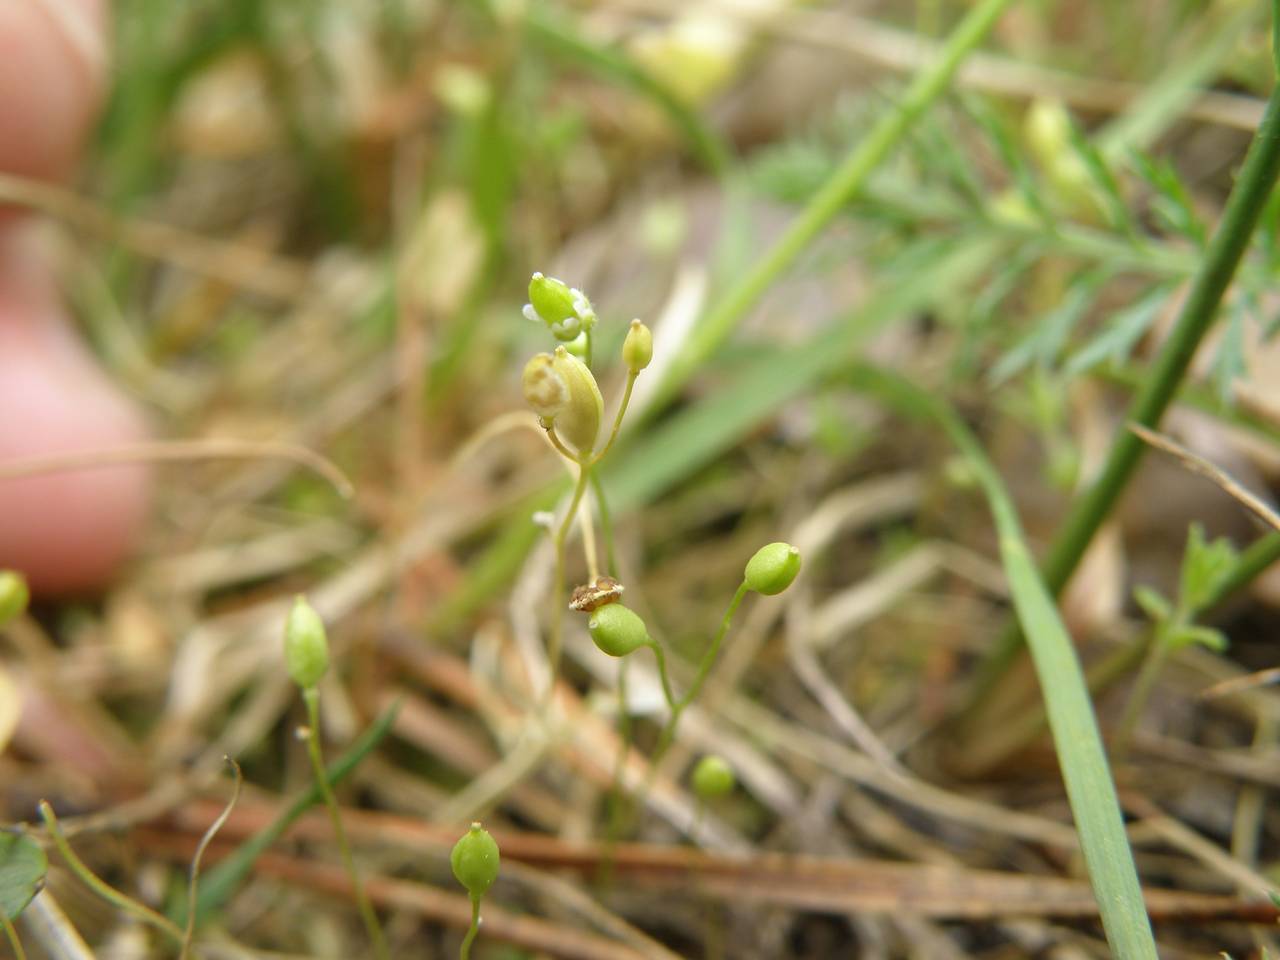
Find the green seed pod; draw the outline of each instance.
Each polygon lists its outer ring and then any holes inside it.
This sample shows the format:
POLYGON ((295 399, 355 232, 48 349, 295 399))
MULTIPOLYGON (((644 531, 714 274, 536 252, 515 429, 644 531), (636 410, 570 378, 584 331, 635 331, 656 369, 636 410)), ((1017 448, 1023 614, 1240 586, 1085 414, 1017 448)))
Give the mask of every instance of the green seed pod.
POLYGON ((591 453, 598 435, 603 414, 603 398, 593 375, 583 362, 569 353, 564 346, 556 348, 554 356, 554 371, 567 386, 568 402, 555 418, 554 425, 561 439, 582 457, 591 453))
POLYGON ((692 775, 692 784, 695 794, 704 800, 709 800, 724 796, 731 792, 736 784, 735 774, 726 760, 717 755, 706 755, 697 763, 692 775))
POLYGON ((24 577, 15 571, 9 570, 0 570, 0 627, 4 626, 26 611, 30 597, 29 589, 24 577))
POLYGON ((623 356, 624 362, 632 374, 637 374, 648 366, 652 359, 653 351, 653 340, 651 330, 638 319, 633 319, 623 345, 623 356))
POLYGON ((559 341, 572 341, 583 332, 592 328, 596 318, 590 303, 582 292, 569 286, 557 279, 534 273, 529 284, 530 303, 524 307, 524 315, 531 320, 544 322, 559 341))
POLYGON ((500 855, 498 846, 490 834, 484 830, 479 822, 473 822, 468 832, 459 839, 452 850, 450 859, 453 872, 458 881, 466 888, 472 900, 477 901, 482 898, 498 876, 500 865, 500 855))
POLYGON ((548 429, 554 426, 559 437, 583 458, 592 451, 603 415, 603 399, 596 382, 588 367, 563 346, 558 346, 554 355, 542 353, 536 355, 527 363, 522 376, 522 388, 526 400, 548 429))
POLYGON ((608 656, 624 657, 650 641, 644 621, 634 612, 620 603, 614 601, 594 610, 588 622, 588 630, 597 647, 608 656))
POLYGON ((783 542, 773 542, 759 549, 748 562, 745 569, 744 579, 749 589, 764 595, 776 595, 787 589, 797 576, 801 566, 801 558, 798 548, 783 542))
POLYGON ((285 633, 285 663, 291 679, 302 689, 314 687, 328 670, 329 660, 326 630, 320 617, 305 599, 299 595, 295 600, 286 622, 285 633))

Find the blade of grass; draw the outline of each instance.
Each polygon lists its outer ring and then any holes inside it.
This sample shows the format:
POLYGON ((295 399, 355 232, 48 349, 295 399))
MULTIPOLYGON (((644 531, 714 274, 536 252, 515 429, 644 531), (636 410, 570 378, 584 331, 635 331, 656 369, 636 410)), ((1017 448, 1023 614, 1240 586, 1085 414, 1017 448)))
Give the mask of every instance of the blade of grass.
POLYGON ((902 412, 936 421, 969 462, 988 502, 998 532, 1001 558, 1019 622, 1025 631, 1042 692, 1059 762, 1106 935, 1116 957, 1122 960, 1155 960, 1157 953, 1112 777, 1079 661, 1070 638, 1024 538, 1016 510, 999 475, 974 436, 950 406, 896 375, 861 363, 854 370, 855 385, 875 393, 902 412))
MULTIPOLYGON (((313 784, 282 811, 273 822, 238 848, 209 872, 201 884, 196 902, 196 919, 198 923, 227 899, 250 871, 257 857, 280 839, 288 828, 304 813, 322 800, 318 784, 313 784)), ((352 744, 349 749, 327 768, 327 779, 331 788, 348 776, 388 733, 399 709, 396 701, 352 744)), ((178 922, 186 923, 186 917, 179 917, 178 922)))
POLYGON ((870 175, 903 139, 926 110, 944 93, 966 56, 975 49, 1013 0, 981 0, 958 25, 940 51, 937 59, 918 74, 895 108, 880 119, 864 139, 859 142, 792 221, 781 237, 699 323, 663 379, 653 411, 670 400, 697 368, 718 348, 745 314, 808 247, 811 242, 849 202, 861 193, 870 175))
MULTIPOLYGON (((1280 170, 1280 85, 1269 98, 1262 124, 1253 139, 1219 225, 1193 279, 1191 289, 1172 330, 1130 406, 1124 420, 1154 429, 1177 392, 1200 342, 1214 322, 1223 297, 1239 265, 1280 170)), ((1044 581, 1052 597, 1061 593, 1095 534, 1122 493, 1145 451, 1143 443, 1130 431, 1122 426, 1116 433, 1101 472, 1087 492, 1075 502, 1043 564, 1044 581)), ((1013 627, 1000 637, 978 673, 969 707, 986 698, 1021 646, 1021 634, 1013 627)))

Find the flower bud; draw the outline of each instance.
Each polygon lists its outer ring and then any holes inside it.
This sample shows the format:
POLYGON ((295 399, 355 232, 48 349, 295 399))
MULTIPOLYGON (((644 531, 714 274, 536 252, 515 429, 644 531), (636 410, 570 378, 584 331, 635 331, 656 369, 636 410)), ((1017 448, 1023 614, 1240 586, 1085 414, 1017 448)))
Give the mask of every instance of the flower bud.
POLYGON ((605 654, 615 657, 626 656, 650 641, 645 624, 637 614, 619 602, 613 602, 600 607, 593 612, 588 622, 588 630, 597 647, 605 654))
POLYGON ((653 351, 653 340, 651 330, 638 319, 633 319, 623 345, 623 359, 629 370, 633 375, 637 374, 648 366, 652 359, 653 351))
POLYGON ((787 589, 797 576, 801 566, 801 558, 798 548, 783 542, 775 542, 760 548, 747 563, 744 574, 744 579, 749 589, 764 595, 776 595, 787 589))
POLYGON ((295 600, 285 625, 285 664, 291 679, 302 689, 314 687, 328 670, 329 658, 326 631, 322 619, 305 599, 299 595, 295 600))
POLYGON ((695 794, 703 800, 708 800, 724 796, 731 792, 736 784, 735 774, 726 760, 717 755, 707 755, 702 758, 696 766, 692 775, 692 784, 695 794))
POLYGON ((466 888, 473 902, 481 899, 497 878, 500 865, 500 855, 498 846, 490 834, 484 830, 479 822, 473 822, 468 832, 461 837, 453 847, 450 859, 453 872, 458 881, 466 888))
POLYGON ((26 611, 30 597, 29 589, 24 577, 15 571, 9 570, 0 570, 0 627, 4 626, 26 611))
POLYGON ((562 341, 571 341, 594 326, 596 317, 590 303, 582 292, 556 279, 534 272, 529 285, 529 302, 523 310, 525 317, 534 321, 540 320, 546 324, 556 338, 562 341))

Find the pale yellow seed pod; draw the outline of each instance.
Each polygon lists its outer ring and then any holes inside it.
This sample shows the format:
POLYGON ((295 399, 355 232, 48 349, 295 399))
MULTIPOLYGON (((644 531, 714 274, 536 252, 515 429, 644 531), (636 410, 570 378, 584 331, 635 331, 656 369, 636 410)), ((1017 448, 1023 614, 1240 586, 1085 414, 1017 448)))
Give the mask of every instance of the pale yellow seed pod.
POLYGON ((570 395, 568 384, 556 369, 554 358, 549 353, 539 353, 529 360, 523 371, 522 382, 523 393, 526 401, 538 416, 547 421, 552 421, 569 405, 570 395))
POLYGON ((554 426, 559 437, 580 456, 585 457, 593 450, 603 416, 603 399, 595 379, 587 365, 560 346, 555 350, 553 370, 567 387, 568 401, 554 417, 554 426))

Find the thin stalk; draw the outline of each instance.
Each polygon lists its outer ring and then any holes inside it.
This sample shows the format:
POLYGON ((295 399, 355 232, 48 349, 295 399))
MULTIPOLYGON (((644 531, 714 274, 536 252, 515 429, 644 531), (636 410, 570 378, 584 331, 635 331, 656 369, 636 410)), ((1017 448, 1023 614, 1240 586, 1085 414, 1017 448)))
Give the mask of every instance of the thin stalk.
POLYGON ((320 693, 315 686, 305 688, 302 692, 307 711, 309 728, 306 738, 307 750, 316 784, 320 790, 323 802, 329 813, 333 830, 346 871, 351 880, 359 911, 376 955, 381 960, 389 960, 389 951, 377 917, 368 898, 353 858, 336 799, 330 786, 324 764, 319 741, 320 734, 318 701, 320 693))
POLYGON ((471 898, 472 912, 470 927, 460 947, 460 960, 470 960, 471 947, 478 934, 480 926, 480 906, 481 902, 479 898, 471 898))
POLYGON ((628 685, 628 671, 629 657, 620 660, 617 678, 618 722, 619 743, 614 766, 611 788, 611 794, 613 801, 606 836, 606 856, 602 862, 602 882, 607 882, 607 872, 612 866, 612 850, 630 816, 626 808, 625 772, 627 758, 631 749, 633 730, 629 708, 628 685))
POLYGON ((189 873, 187 916, 179 960, 186 960, 190 953, 196 926, 198 895, 198 880, 202 858, 208 846, 229 817, 238 801, 243 779, 239 765, 229 757, 224 757, 225 762, 229 764, 234 774, 234 785, 232 795, 224 809, 205 832, 201 839, 191 863, 189 873))
POLYGON ((670 710, 673 714, 682 708, 676 698, 671 685, 664 652, 662 648, 656 641, 651 640, 644 645, 652 650, 655 657, 663 693, 670 710))
POLYGON ((607 574, 615 579, 619 577, 619 572, 611 513, 598 472, 592 471, 590 481, 598 512, 600 523, 602 540, 604 544, 607 574))
MULTIPOLYGON (((1213 324, 1221 302, 1251 238, 1280 170, 1280 85, 1276 86, 1268 101, 1263 120, 1252 141, 1218 227, 1209 244, 1175 325, 1121 423, 1135 423, 1154 429, 1176 393, 1201 340, 1213 324)), ((1117 501, 1145 451, 1145 443, 1123 424, 1117 431, 1098 479, 1071 510, 1042 565, 1043 580, 1051 595, 1057 598, 1070 578, 1096 532, 1117 501)), ((1010 625, 982 666, 970 700, 971 707, 984 700, 1020 648, 1023 637, 1016 625, 1010 625)))
POLYGON ((571 451, 568 448, 559 437, 553 427, 548 427, 546 430, 547 435, 553 446, 559 453, 567 459, 574 462, 579 462, 579 458, 571 451))
POLYGON ((11 921, 5 913, 0 912, 0 924, 2 924, 7 938, 15 955, 15 960, 27 960, 27 957, 17 932, 11 921))
POLYGON ((1121 762, 1127 753, 1138 721, 1169 655, 1168 631, 1169 627, 1156 627, 1153 632, 1133 686, 1129 693, 1124 709, 1111 740, 1112 761, 1121 762))
POLYGON ((610 450, 617 438, 632 395, 633 390, 639 371, 629 370, 623 396, 618 410, 616 414, 609 438, 604 446, 591 460, 592 465, 597 464, 610 450))
POLYGON ((182 944, 184 932, 169 920, 146 905, 117 890, 95 875, 73 850, 66 839, 50 804, 42 799, 38 808, 55 846, 74 874, 87 886, 100 897, 118 908, 159 929, 177 943, 182 944))
POLYGON ((743 316, 757 303, 768 288, 797 260, 815 238, 847 204, 862 192, 870 175, 900 143, 917 120, 945 92, 964 59, 977 46, 1014 0, 981 0, 959 24, 938 52, 937 58, 917 74, 894 110, 880 119, 865 138, 861 140, 791 222, 786 231, 696 327, 662 381, 651 410, 659 408, 674 395, 698 367, 726 339, 743 316))
POLYGON ((656 643, 654 649, 658 659, 665 693, 671 708, 668 720, 661 732, 651 759, 651 769, 656 769, 659 762, 673 743, 678 723, 683 712, 699 694, 707 678, 731 623, 733 617, 748 591, 745 580, 738 588, 726 610, 715 638, 704 653, 694 680, 683 697, 677 700, 673 696, 666 676, 665 659, 656 643))
POLYGON ((559 674, 563 645, 563 630, 564 610, 567 605, 565 580, 566 552, 565 547, 571 526, 590 479, 591 471, 590 463, 579 462, 579 474, 568 509, 554 537, 555 567, 552 596, 552 610, 551 629, 548 644, 548 658, 550 666, 550 679, 546 696, 548 700, 552 697, 559 674))

